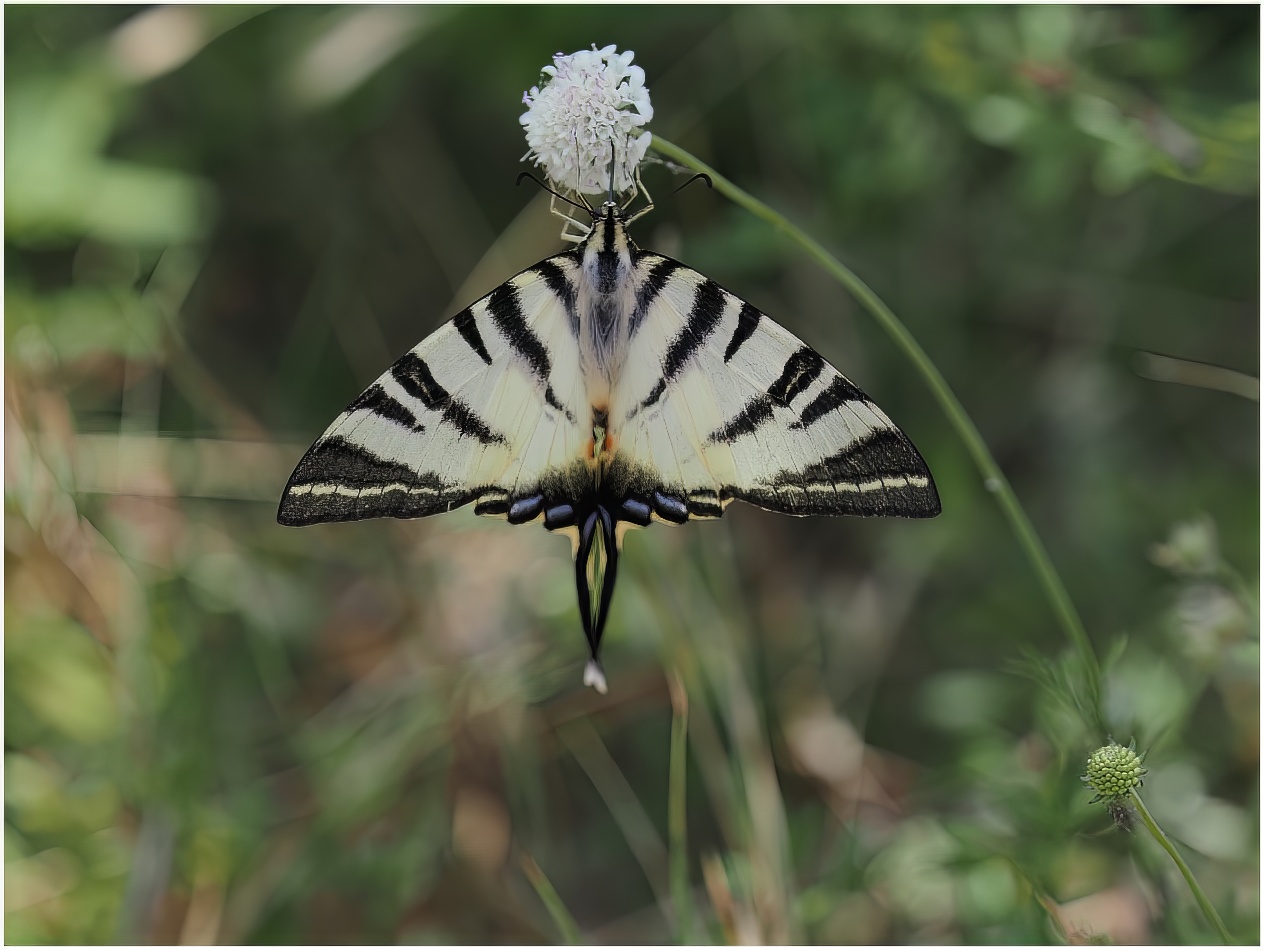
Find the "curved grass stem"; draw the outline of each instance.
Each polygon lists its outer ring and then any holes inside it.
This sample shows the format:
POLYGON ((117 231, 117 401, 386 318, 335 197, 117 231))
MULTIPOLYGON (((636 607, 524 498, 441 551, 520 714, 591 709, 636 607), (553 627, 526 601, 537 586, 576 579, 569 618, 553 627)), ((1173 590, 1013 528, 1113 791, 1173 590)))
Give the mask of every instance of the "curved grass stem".
POLYGON ((578 925, 547 877, 530 855, 524 852, 519 854, 519 864, 528 880, 545 906, 558 929, 564 943, 568 945, 579 945, 583 943, 578 925))
POLYGON ((1100 710, 1100 668, 1092 643, 1067 590, 1026 513, 974 423, 938 368, 894 312, 856 274, 782 215, 738 187, 685 150, 655 134, 651 147, 664 157, 710 177, 715 190, 788 236, 843 286, 877 321, 921 374, 983 476, 985 487, 994 494, 1015 536, 1027 556, 1061 626, 1082 660, 1087 691, 1087 708, 1093 712, 1091 726, 1102 734, 1106 733, 1100 710))
POLYGON ((670 884, 675 912, 678 943, 686 946, 695 943, 692 933, 692 897, 689 879, 687 842, 686 781, 686 767, 689 703, 684 681, 678 671, 672 669, 667 676, 673 714, 670 738, 668 805, 668 823, 670 874, 670 884))
POLYGON ((1231 945, 1234 941, 1215 908, 1205 894, 1196 878, 1180 853, 1152 816, 1135 789, 1130 790, 1132 804, 1136 809, 1143 823, 1151 835, 1169 855, 1180 871, 1205 917, 1217 932, 1224 944, 1231 945))

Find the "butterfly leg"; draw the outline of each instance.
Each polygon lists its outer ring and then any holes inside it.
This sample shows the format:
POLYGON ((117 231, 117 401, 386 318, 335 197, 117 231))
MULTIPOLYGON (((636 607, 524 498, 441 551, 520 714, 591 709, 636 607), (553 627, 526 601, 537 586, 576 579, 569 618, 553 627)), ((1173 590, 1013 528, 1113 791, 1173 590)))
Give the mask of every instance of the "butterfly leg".
POLYGON ((636 189, 621 210, 625 213, 639 194, 643 194, 647 204, 625 220, 625 225, 629 225, 654 209, 654 203, 652 197, 642 182, 639 165, 634 172, 636 189))
POLYGON ((550 213, 562 219, 565 223, 561 235, 562 239, 571 243, 580 243, 586 239, 591 230, 591 224, 586 224, 577 220, 556 206, 556 196, 550 198, 550 213), (574 234, 570 229, 572 224, 579 232, 574 234))

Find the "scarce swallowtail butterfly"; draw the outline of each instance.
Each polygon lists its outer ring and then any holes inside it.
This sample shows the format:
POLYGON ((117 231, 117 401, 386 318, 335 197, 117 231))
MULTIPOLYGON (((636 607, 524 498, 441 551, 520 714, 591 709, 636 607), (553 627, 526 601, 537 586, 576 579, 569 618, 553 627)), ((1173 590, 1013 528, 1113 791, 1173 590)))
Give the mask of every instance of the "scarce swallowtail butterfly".
POLYGON ((606 692, 598 654, 617 576, 621 543, 628 528, 719 518, 734 499, 790 515, 934 517, 942 508, 930 471, 913 444, 866 395, 812 349, 750 304, 675 260, 638 248, 627 234, 625 213, 613 200, 591 211, 592 226, 576 247, 530 267, 468 307, 403 356, 349 405, 302 457, 283 492, 277 520, 287 526, 383 517, 416 518, 475 504, 474 513, 567 534, 572 542, 579 607, 590 654, 583 682, 606 692))

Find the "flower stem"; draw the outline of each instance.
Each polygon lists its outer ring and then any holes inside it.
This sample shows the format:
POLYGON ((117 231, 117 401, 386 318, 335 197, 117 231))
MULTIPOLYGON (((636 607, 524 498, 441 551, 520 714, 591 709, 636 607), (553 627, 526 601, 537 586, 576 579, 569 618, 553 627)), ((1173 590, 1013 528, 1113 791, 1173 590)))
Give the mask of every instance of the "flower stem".
POLYGON ((1016 537, 1025 552, 1063 630, 1081 657, 1089 694, 1087 704, 1095 721, 1089 724, 1104 735, 1105 729, 1100 710, 1100 668, 1093 646, 1069 594, 1031 522, 1005 476, 991 454, 977 428, 938 368, 892 310, 854 273, 818 243, 777 212, 744 191, 681 147, 655 135, 651 146, 661 155, 710 177, 715 190, 787 235, 840 283, 877 321, 922 375, 983 476, 985 487, 995 495, 1016 537))
POLYGON ((531 856, 524 852, 519 855, 519 863, 526 876, 548 911, 559 931, 564 943, 571 945, 578 945, 582 943, 578 925, 547 877, 531 856))
POLYGON ((1180 871, 1204 915, 1216 931, 1225 945, 1232 945, 1234 941, 1215 908, 1205 894, 1185 860, 1152 816, 1134 787, 1130 792, 1131 801, 1137 810, 1145 826, 1151 835, 1169 855, 1180 871))

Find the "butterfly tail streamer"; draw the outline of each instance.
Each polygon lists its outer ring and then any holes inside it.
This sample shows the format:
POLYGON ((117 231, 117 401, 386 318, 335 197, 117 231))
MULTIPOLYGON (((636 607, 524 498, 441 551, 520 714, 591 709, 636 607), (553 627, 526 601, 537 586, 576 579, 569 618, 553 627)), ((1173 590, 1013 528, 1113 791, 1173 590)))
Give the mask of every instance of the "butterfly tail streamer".
POLYGON ((583 682, 604 695, 607 690, 607 684, 599 658, 600 645, 613 596, 619 560, 619 546, 615 528, 616 523, 604 506, 599 506, 583 521, 575 554, 575 576, 579 609, 590 651, 590 658, 585 668, 583 682))

